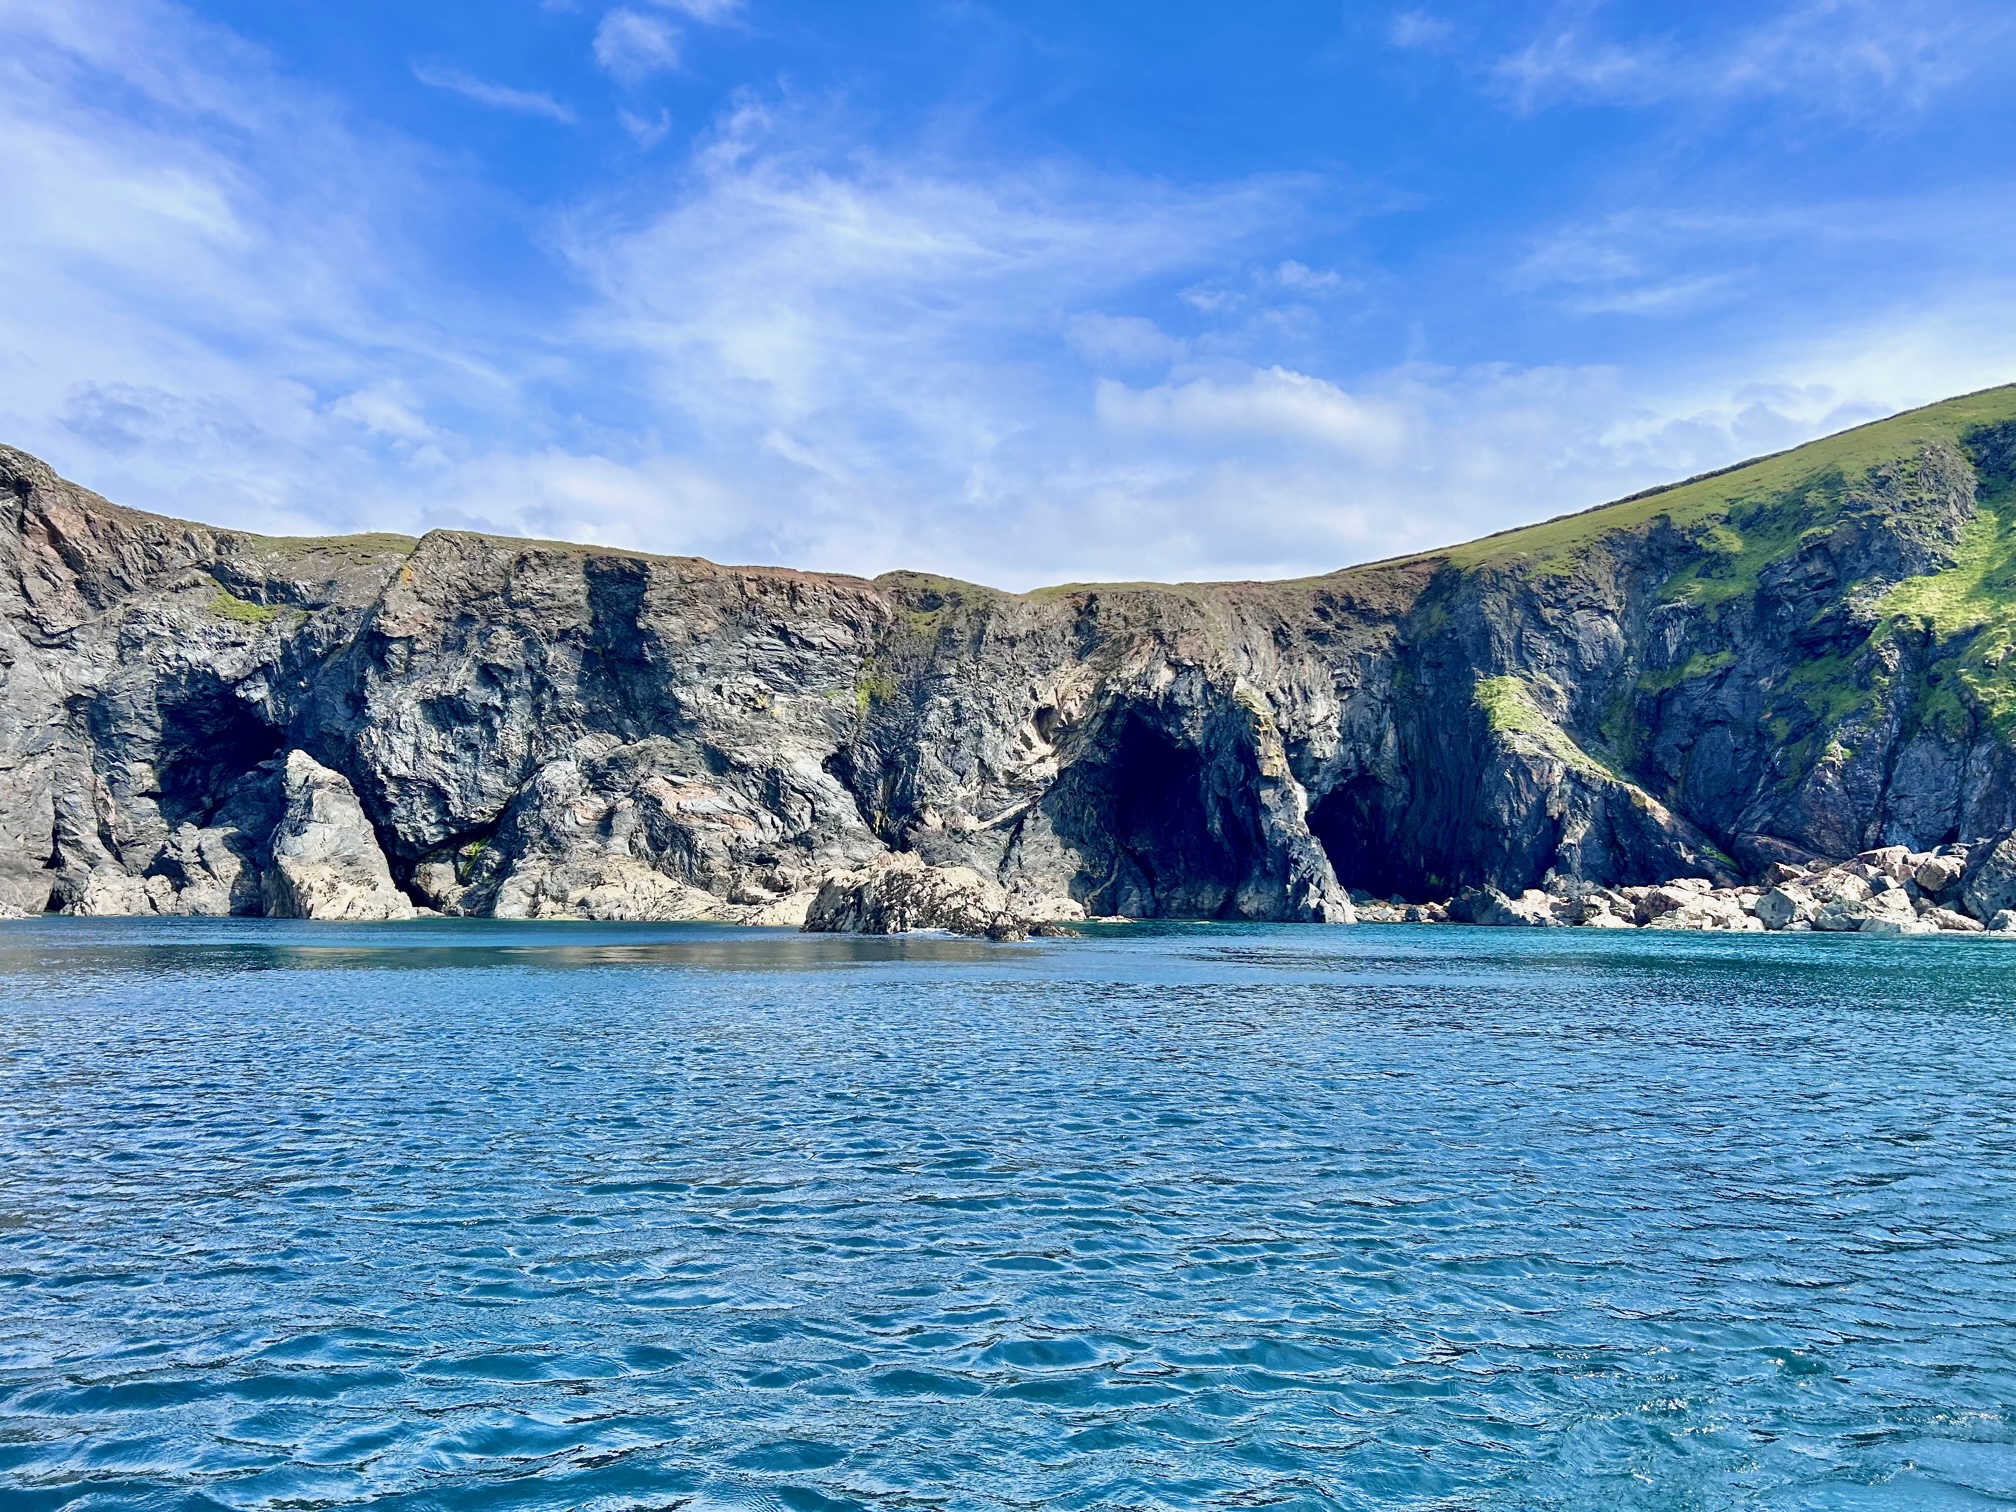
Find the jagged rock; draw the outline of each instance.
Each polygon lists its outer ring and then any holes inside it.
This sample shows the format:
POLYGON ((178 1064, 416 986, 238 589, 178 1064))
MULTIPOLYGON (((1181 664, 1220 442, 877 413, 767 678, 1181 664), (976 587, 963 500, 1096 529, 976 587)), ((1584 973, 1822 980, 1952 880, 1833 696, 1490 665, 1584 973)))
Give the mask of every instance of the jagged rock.
POLYGON ((1898 883, 1911 876, 1917 864, 1908 846, 1894 845, 1862 852, 1856 858, 1872 876, 1881 876, 1898 883))
POLYGON ((1965 870, 1965 857, 1950 855, 1934 855, 1922 862, 1915 871, 1914 879, 1921 890, 1929 894, 1942 893, 1959 881, 1965 870))
POLYGON ((1965 911, 1977 919, 1988 921, 2002 910, 2016 907, 2016 835, 2011 835, 1994 844, 1978 847, 1972 852, 1961 883, 1960 898, 1965 911))
POLYGON ((1055 918, 1033 919, 1017 909, 1005 889, 966 867, 929 865, 915 854, 899 853, 876 858, 859 869, 834 873, 823 881, 802 925, 804 931, 887 934, 929 929, 1009 941, 1027 938, 1034 925, 1055 925, 1055 918))
POLYGON ((1738 932, 1760 932, 1766 927, 1758 918, 1745 911, 1733 896, 1716 892, 1704 893, 1694 892, 1679 906, 1660 913, 1649 922, 1648 928, 1671 930, 1720 930, 1738 932))
POLYGON ((1986 932, 2000 934, 2016 933, 2016 910, 2006 909, 1997 912, 1985 925, 1986 932))
POLYGON ((1803 887, 1789 882, 1775 886, 1758 898, 1755 908, 1756 917, 1770 931, 1784 930, 1796 922, 1812 923, 1821 910, 1821 904, 1803 887))
POLYGON ((365 921, 402 920, 413 918, 413 903, 394 886, 384 854, 349 781, 299 750, 289 751, 284 768, 285 810, 271 840, 272 868, 266 873, 266 911, 270 916, 305 919, 365 921))
POLYGON ((1517 898, 1511 898, 1496 889, 1464 889, 1449 905, 1449 916, 1456 921, 1496 927, 1558 927, 1564 922, 1555 915, 1553 899, 1545 892, 1535 889, 1526 890, 1517 898))
POLYGON ((2016 480, 2016 389, 1869 426, 1844 472, 1836 452, 1792 453, 1716 480, 1698 509, 1667 515, 1642 500, 1445 551, 1288 583, 1076 586, 1021 596, 904 572, 869 580, 439 531, 424 537, 285 542, 122 510, 0 447, 0 905, 245 912, 288 886, 261 849, 274 826, 226 820, 233 799, 281 751, 313 749, 347 774, 395 879, 445 913, 723 910, 722 918, 767 917, 826 876, 893 850, 972 870, 1021 897, 1077 897, 1098 915, 1349 921, 1348 887, 1383 900, 1489 886, 1510 902, 1548 876, 1618 889, 1660 883, 1659 916, 1688 907, 1665 877, 1729 887, 1743 868, 1792 867, 1821 903, 1862 902, 1833 856, 1912 888, 1984 919, 2016 899, 1982 857, 1943 891, 1915 880, 1933 846, 2016 829, 2016 743, 1972 664, 1995 637, 1935 637, 1898 662, 1893 594, 1951 567, 1978 502, 2016 480), (1712 611, 1667 589, 1710 561, 1729 593, 1712 611), (1915 717, 1935 684, 1965 718, 1915 717), (1745 501, 1735 535, 1717 498, 1745 501))

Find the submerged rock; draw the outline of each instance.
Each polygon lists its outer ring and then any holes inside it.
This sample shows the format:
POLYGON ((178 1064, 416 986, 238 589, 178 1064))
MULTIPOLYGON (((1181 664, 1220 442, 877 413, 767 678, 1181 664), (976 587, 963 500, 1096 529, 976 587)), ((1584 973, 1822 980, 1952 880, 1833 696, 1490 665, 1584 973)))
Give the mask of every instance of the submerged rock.
POLYGON ((272 865, 265 876, 266 910, 270 916, 322 920, 380 921, 412 919, 412 902, 394 885, 384 853, 349 781, 298 749, 288 753, 283 773, 285 810, 271 841, 272 865))

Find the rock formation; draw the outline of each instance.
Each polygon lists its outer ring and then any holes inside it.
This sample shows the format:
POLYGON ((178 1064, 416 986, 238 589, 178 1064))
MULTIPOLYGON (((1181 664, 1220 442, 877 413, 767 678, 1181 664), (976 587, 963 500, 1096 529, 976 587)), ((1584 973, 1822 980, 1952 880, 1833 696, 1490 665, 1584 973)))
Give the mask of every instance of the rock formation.
POLYGON ((371 922, 413 918, 414 905, 394 884, 384 855, 348 781, 297 749, 287 754, 282 772, 284 809, 270 839, 271 862, 264 874, 264 910, 267 916, 371 922))
POLYGON ((802 927, 807 931, 888 934, 930 929, 1003 940, 1024 940, 1033 932, 1068 932, 1068 921, 1084 919, 1082 907, 1066 898, 1014 898, 1001 886, 965 866, 929 866, 913 853, 897 853, 874 858, 861 867, 828 875, 812 902, 802 927))
POLYGON ((217 914, 320 908, 293 878, 326 864, 359 908, 397 896, 451 914, 795 922, 829 878, 895 853, 970 871, 1015 900, 1064 900, 1093 915, 1322 920, 1483 915, 1608 927, 1649 923, 1638 889, 1694 877, 1702 887, 1651 917, 1694 928, 1924 922, 1882 897, 1903 888, 1984 927, 2015 901, 2016 759, 2016 388, 1926 408, 1700 480, 1452 549, 1286 583, 1072 586, 1019 595, 904 572, 867 580, 460 533, 287 540, 179 522, 111 506, 21 453, 0 449, 0 912, 217 914), (1930 870, 1853 898, 1824 863, 1897 847, 1930 870), (296 769, 326 816, 297 833, 296 769))

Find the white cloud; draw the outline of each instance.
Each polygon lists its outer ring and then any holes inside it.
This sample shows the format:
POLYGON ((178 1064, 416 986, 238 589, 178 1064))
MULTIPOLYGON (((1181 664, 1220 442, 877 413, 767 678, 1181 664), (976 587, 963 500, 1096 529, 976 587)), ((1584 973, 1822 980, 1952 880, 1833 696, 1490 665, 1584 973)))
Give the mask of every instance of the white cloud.
POLYGON ((1200 437, 1239 437, 1314 444, 1357 456, 1389 456, 1400 446, 1405 430, 1394 412, 1352 396, 1334 384, 1276 366, 1228 381, 1204 378, 1137 391, 1109 379, 1097 387, 1096 410, 1101 421, 1119 431, 1180 439, 1200 437))
POLYGON ((675 169, 569 215, 549 236, 564 258, 535 323, 468 292, 408 234, 426 214, 460 222, 453 172, 415 151, 346 130, 341 115, 242 44, 151 0, 99 0, 87 26, 69 5, 0 0, 0 185, 10 229, 0 240, 0 434, 123 502, 228 524, 307 531, 459 525, 868 573, 908 565, 1023 587, 1054 579, 1306 573, 1506 527, 1791 443, 1888 409, 2011 378, 2006 332, 2016 325, 2005 208, 1953 200, 1598 219, 1537 243, 1511 288, 1573 308, 1727 298, 1727 289, 1671 293, 1685 276, 1739 275, 1773 248, 1838 257, 1866 244, 1935 272, 1920 299, 1829 312, 1824 342, 1776 318, 1690 354, 1670 327, 1632 367, 1347 363, 1331 327, 1281 339, 1292 317, 1329 318, 1345 280, 1285 254, 1310 186, 1292 180, 1184 188, 1060 164, 1021 168, 862 149, 846 115, 798 116, 748 100, 675 169))
POLYGON ((656 4, 664 8, 682 13, 703 24, 719 24, 734 18, 742 10, 742 0, 651 0, 656 4))
POLYGON ((598 64, 623 83, 636 84, 652 74, 677 69, 680 59, 680 33, 663 19, 621 7, 605 14, 597 28, 592 48, 598 64))
POLYGON ((543 116, 565 124, 572 124, 577 119, 573 111, 547 94, 517 89, 479 79, 453 68, 415 64, 413 68, 414 77, 422 84, 456 94, 487 107, 519 113, 543 116))
POLYGON ((1494 72, 1501 87, 1522 110, 1575 100, 1642 105, 1724 98, 1786 97, 1849 115, 1874 116, 1902 105, 1916 109, 1972 77, 2007 68, 2016 45, 2016 17, 2006 7, 1973 0, 1920 0, 1905 6, 1885 0, 1797 0, 1749 27, 1717 33, 1714 43, 1689 47, 1668 35, 1635 40, 1602 37, 1584 20, 1556 27, 1498 63, 1494 72))
POLYGON ((673 127, 673 122, 669 109, 661 109, 655 119, 640 116, 628 110, 618 110, 619 120, 641 149, 647 152, 654 148, 669 136, 673 127))

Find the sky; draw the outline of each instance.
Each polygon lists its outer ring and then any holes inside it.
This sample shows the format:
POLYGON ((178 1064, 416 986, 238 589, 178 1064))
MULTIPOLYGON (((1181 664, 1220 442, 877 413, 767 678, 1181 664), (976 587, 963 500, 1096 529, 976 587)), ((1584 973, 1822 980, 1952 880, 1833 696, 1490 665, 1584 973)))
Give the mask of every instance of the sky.
POLYGON ((2016 7, 2003 0, 1424 0, 1402 4, 1146 0, 343 0, 0 0, 0 437, 122 504, 273 534, 462 528, 865 574, 910 567, 1018 589, 1059 581, 1292 577, 1443 544, 1576 509, 2016 375, 2016 7))

